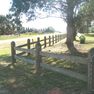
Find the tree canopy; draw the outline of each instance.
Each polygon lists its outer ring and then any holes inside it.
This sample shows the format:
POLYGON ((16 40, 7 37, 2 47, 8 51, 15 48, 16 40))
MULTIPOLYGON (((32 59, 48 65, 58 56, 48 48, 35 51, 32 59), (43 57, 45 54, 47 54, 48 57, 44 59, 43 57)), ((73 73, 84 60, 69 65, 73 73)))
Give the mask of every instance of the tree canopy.
POLYGON ((7 34, 8 34, 12 33, 12 29, 11 31, 12 26, 11 22, 7 19, 7 17, 0 15, 0 35, 7 34))

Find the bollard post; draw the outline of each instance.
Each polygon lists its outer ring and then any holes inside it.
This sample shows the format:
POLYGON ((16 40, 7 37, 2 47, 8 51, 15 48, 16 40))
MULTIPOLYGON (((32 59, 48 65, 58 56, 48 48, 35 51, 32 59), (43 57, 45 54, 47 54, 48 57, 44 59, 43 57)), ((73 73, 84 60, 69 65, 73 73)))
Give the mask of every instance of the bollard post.
POLYGON ((57 43, 57 35, 55 35, 55 43, 57 43))
POLYGON ((49 35, 49 46, 51 46, 51 37, 49 35))
POLYGON ((12 62, 13 64, 16 63, 16 58, 15 57, 16 53, 15 48, 15 42, 13 40, 11 43, 11 52, 12 62))
POLYGON ((40 63, 42 62, 42 58, 41 53, 40 55, 41 49, 40 38, 37 38, 36 49, 36 73, 39 74, 40 74, 40 70, 41 72, 40 67, 40 63))
POLYGON ((52 43, 54 46, 54 34, 52 37, 52 43))
MULTIPOLYGON (((30 49, 30 39, 28 39, 27 42, 27 49, 30 49)), ((29 56, 30 56, 30 53, 26 54, 29 56)))
POLYGON ((46 35, 44 38, 44 49, 46 46, 46 35))
MULTIPOLYGON (((33 44, 32 44, 32 46, 34 49, 35 45, 33 44)), ((32 38, 32 43, 34 42, 34 40, 32 38)))
POLYGON ((59 41, 59 34, 58 36, 58 43, 59 41))

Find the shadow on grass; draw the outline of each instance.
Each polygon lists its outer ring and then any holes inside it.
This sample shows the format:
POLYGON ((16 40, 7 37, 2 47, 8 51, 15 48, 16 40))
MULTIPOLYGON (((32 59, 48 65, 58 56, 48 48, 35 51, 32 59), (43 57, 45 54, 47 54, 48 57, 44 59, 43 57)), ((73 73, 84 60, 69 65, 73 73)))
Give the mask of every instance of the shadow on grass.
MULTIPOLYGON (((15 66, 15 67, 12 66, 2 67, 2 65, 0 65, 0 84, 3 84, 5 88, 9 91, 9 94, 47 94, 48 91, 55 87, 61 88, 60 89, 64 92, 66 92, 63 94, 80 94, 80 93, 85 91, 87 90, 86 83, 83 82, 76 79, 71 78, 60 74, 58 73, 46 70, 42 70, 42 72, 40 76, 38 76, 34 73, 35 69, 33 65, 20 62, 18 62, 15 66)), ((85 93, 87 92, 83 93, 81 94, 87 94, 85 93)))
POLYGON ((11 56, 10 56, 6 54, 7 55, 0 55, 0 62, 11 62, 11 56))

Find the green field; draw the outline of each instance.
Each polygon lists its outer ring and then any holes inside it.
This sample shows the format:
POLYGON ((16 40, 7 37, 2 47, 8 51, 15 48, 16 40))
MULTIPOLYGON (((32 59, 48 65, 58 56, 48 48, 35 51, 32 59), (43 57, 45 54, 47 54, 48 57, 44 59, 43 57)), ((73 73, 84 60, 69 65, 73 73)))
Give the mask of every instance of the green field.
MULTIPOLYGON (((57 87, 61 89, 62 92, 64 92, 64 94, 86 94, 87 88, 87 83, 84 82, 79 80, 75 79, 72 78, 58 73, 46 70, 43 69, 41 75, 39 76, 38 77, 35 73, 35 69, 33 65, 20 61, 17 61, 17 63, 14 67, 10 65, 11 63, 10 49, 10 45, 8 44, 4 44, 6 45, 0 45, 0 84, 2 87, 1 91, 2 90, 4 89, 7 93, 4 94, 47 94, 48 91, 52 89, 57 87)), ((65 66, 65 68, 73 70, 86 74, 86 71, 83 70, 87 70, 87 66, 85 66, 77 64, 69 63, 71 62, 62 61, 55 59, 49 58, 45 61, 48 63, 56 62, 59 67, 65 66)), ((85 48, 82 49, 89 49, 93 47, 94 47, 94 36, 88 35, 86 35, 86 44, 81 45, 85 48)), ((76 43, 79 44, 79 42, 76 43)))
POLYGON ((15 35, 2 35, 0 36, 0 40, 5 40, 8 39, 6 40, 11 39, 22 38, 26 37, 30 37, 34 35, 40 35, 37 33, 23 33, 25 34, 15 35))

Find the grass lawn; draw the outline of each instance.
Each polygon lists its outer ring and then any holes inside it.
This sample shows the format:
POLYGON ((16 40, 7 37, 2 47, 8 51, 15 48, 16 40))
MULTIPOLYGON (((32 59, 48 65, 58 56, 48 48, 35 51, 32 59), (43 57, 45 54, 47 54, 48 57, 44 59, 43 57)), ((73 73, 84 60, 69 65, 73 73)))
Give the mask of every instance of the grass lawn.
POLYGON ((22 38, 26 37, 30 37, 34 35, 40 35, 37 33, 24 33, 26 34, 14 35, 2 35, 0 36, 0 40, 5 40, 8 39, 6 40, 11 39, 22 38))
MULTIPOLYGON (((0 91, 3 90, 3 89, 8 91, 8 92, 4 94, 47 94, 48 91, 52 89, 57 87, 61 89, 64 94, 86 94, 87 88, 87 83, 84 82, 61 74, 54 72, 42 69, 42 72, 40 76, 38 77, 35 73, 35 69, 33 65, 20 61, 17 61, 17 63, 14 67, 7 65, 10 64, 11 64, 10 49, 10 45, 6 44, 4 45, 0 45, 0 91)), ((50 58, 45 61, 50 64, 51 63, 56 62, 57 64, 57 66, 61 67, 63 66, 68 69, 69 69, 86 74, 87 66, 85 66, 77 64, 73 64, 69 62, 63 61, 62 61, 55 59, 50 58)), ((85 46, 83 45, 85 44, 81 45, 86 48, 84 49, 94 47, 94 36, 87 36, 86 34, 86 42, 85 46)), ((79 45, 79 42, 78 43, 79 45)))

